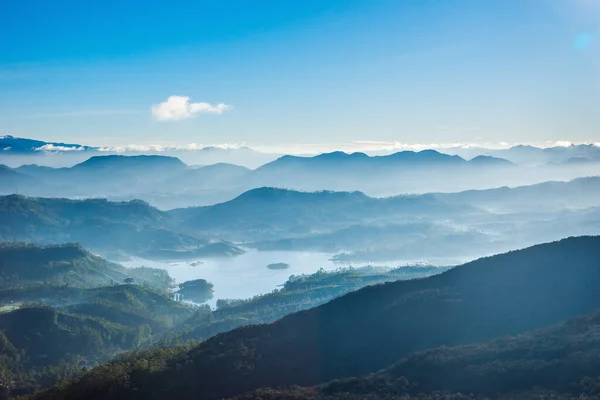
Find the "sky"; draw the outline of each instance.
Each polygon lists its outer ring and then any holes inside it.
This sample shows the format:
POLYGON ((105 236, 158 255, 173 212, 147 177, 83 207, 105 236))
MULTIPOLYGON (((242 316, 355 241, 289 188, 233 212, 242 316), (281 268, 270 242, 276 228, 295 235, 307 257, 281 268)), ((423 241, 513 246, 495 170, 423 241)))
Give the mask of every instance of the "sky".
POLYGON ((0 2, 0 134, 98 146, 136 145, 246 145, 261 148, 328 148, 422 144, 476 144, 489 146, 510 143, 600 142, 600 0, 233 0, 207 1, 21 0, 0 2))

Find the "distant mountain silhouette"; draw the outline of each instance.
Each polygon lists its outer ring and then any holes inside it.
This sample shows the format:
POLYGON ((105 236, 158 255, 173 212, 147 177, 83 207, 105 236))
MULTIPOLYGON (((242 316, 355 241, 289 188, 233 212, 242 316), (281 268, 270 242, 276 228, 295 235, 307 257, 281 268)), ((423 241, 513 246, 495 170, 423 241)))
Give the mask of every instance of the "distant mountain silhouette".
POLYGON ((500 165, 504 166, 513 165, 510 161, 500 158, 488 156, 478 156, 469 161, 472 163, 483 165, 500 165))
POLYGON ((27 189, 33 185, 44 185, 44 183, 40 181, 25 174, 19 172, 4 165, 0 165, 0 194, 6 194, 20 192, 27 189))
POLYGON ((566 182, 546 182, 533 185, 510 188, 506 187, 483 190, 471 190, 457 193, 441 194, 434 194, 435 197, 446 202, 457 202, 487 209, 504 212, 511 211, 554 211, 568 209, 579 209, 597 206, 600 195, 600 177, 585 177, 566 182))
POLYGON ((208 233, 223 235, 231 240, 260 240, 270 238, 279 238, 283 235, 303 235, 316 231, 347 227, 361 222, 367 219, 374 221, 378 219, 389 222, 400 219, 406 222, 416 218, 423 219, 444 217, 450 219, 457 216, 481 215, 482 211, 472 207, 463 205, 449 204, 430 196, 400 196, 382 199, 372 198, 360 192, 334 192, 328 191, 304 192, 268 187, 262 187, 248 191, 230 201, 211 206, 186 208, 169 211, 168 214, 184 226, 192 230, 208 233))
POLYGON ((87 151, 95 149, 89 146, 84 146, 77 144, 71 144, 56 142, 46 142, 38 140, 14 137, 9 135, 0 136, 0 152, 7 154, 25 154, 46 151, 52 151, 54 150, 59 151, 63 150, 80 151, 87 151))
POLYGON ((454 192, 463 185, 465 180, 472 182, 493 180, 502 181, 510 176, 516 167, 507 162, 503 164, 500 160, 484 162, 482 160, 468 161, 456 155, 443 154, 434 150, 425 150, 420 152, 404 151, 384 156, 369 156, 363 153, 348 154, 343 152, 326 153, 311 157, 285 156, 257 168, 249 178, 254 187, 263 186, 284 187, 293 189, 313 191, 325 189, 339 191, 359 190, 380 196, 402 193, 420 193, 442 188, 454 187, 454 192))
POLYGON ((581 145, 558 146, 547 148, 543 148, 527 145, 518 145, 505 149, 489 149, 478 147, 457 147, 445 149, 441 149, 442 152, 450 154, 456 154, 469 159, 482 155, 503 158, 519 165, 544 165, 549 163, 554 164, 561 164, 572 158, 579 158, 600 161, 600 146, 593 144, 579 144, 581 145))
POLYGON ((251 174, 251 170, 247 168, 231 164, 223 163, 219 163, 198 168, 191 168, 180 178, 183 180, 188 180, 190 184, 212 187, 225 186, 239 186, 243 180, 251 174))
MULTIPOLYGON (((468 162, 457 156, 446 155, 433 150, 425 150, 420 152, 406 151, 400 152, 385 156, 377 156, 371 157, 363 153, 355 153, 349 154, 339 151, 330 153, 326 153, 311 157, 303 157, 286 155, 257 169, 258 172, 267 171, 275 171, 281 168, 312 168, 320 170, 324 168, 364 168, 402 166, 402 165, 411 164, 415 166, 454 165, 466 164, 468 162)), ((345 171, 338 171, 342 173, 345 171)))
POLYGON ((169 170, 176 169, 182 170, 187 167, 182 161, 175 157, 171 157, 152 155, 126 156, 120 155, 107 155, 105 156, 94 156, 85 161, 74 166, 71 170, 91 169, 99 170, 114 169, 123 173, 127 173, 133 170, 147 172, 159 170, 163 173, 165 169, 169 170))
MULTIPOLYGON (((325 190, 349 192, 358 190, 376 197, 387 197, 404 193, 457 192, 469 189, 485 189, 503 186, 526 185, 552 179, 567 180, 592 173, 594 166, 600 165, 583 156, 576 158, 579 162, 562 161, 554 166, 546 164, 535 168, 519 166, 494 154, 477 156, 468 161, 458 156, 445 154, 432 150, 418 152, 404 151, 385 156, 369 156, 363 153, 332 152, 311 157, 283 156, 254 170, 230 164, 220 163, 199 167, 187 165, 178 158, 162 155, 135 156, 115 155, 97 155, 68 168, 51 168, 27 164, 10 171, 20 173, 0 183, 0 193, 19 193, 39 197, 103 197, 109 195, 116 201, 140 198, 163 209, 213 204, 225 201, 254 188, 265 187, 287 188, 302 191, 316 191, 325 190), (38 184, 33 184, 28 178, 35 178, 38 184)), ((538 149, 523 146, 512 149, 516 152, 542 154, 538 149)), ((253 151, 240 148, 232 151, 253 151)), ((6 168, 3 174, 8 176, 9 172, 6 168)), ((588 147, 590 154, 595 147, 588 147)))

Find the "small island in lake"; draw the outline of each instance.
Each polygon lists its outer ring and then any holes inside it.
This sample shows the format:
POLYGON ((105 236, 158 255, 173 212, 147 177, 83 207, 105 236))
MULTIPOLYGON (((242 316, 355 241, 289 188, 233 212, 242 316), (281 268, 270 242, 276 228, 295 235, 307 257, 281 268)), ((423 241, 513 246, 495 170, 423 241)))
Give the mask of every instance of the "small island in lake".
POLYGON ((191 263, 190 266, 193 267, 194 267, 204 264, 204 262, 202 261, 198 261, 191 263))
POLYGON ((289 264, 280 262, 281 263, 276 263, 270 264, 266 267, 269 269, 274 270, 282 270, 290 268, 290 266, 289 264))
POLYGON ((190 301, 197 303, 203 303, 209 300, 213 297, 213 284, 203 279, 199 279, 195 280, 187 281, 179 285, 179 290, 176 292, 183 296, 183 300, 190 301))

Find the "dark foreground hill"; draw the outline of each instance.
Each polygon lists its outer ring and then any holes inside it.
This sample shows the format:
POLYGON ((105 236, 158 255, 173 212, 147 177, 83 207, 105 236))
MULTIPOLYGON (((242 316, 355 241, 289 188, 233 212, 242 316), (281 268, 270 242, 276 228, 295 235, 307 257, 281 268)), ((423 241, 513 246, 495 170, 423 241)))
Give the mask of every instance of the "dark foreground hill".
POLYGON ((60 380, 80 375, 87 368, 106 362, 120 352, 138 347, 154 333, 161 333, 180 323, 192 314, 192 309, 170 299, 150 289, 134 285, 120 285, 89 289, 46 285, 29 288, 29 294, 17 289, 12 298, 17 299, 26 295, 43 294, 36 305, 16 301, 0 305, 0 386, 8 384, 13 395, 30 393, 50 386, 60 380))
POLYGON ((597 374, 600 369, 600 311, 584 317, 573 319, 559 325, 537 331, 533 333, 507 337, 482 344, 434 349, 417 353, 374 375, 339 380, 317 387, 297 387, 283 390, 263 389, 235 398, 239 400, 273 400, 277 399, 298 400, 316 399, 331 400, 355 400, 368 398, 373 400, 448 399, 487 399, 491 398, 514 399, 600 399, 600 379, 597 374))
POLYGON ((181 399, 214 399, 238 395, 258 388, 316 384, 339 378, 355 376, 377 371, 414 352, 442 346, 463 345, 530 331, 590 312, 600 307, 600 237, 579 237, 477 260, 431 278, 372 286, 344 296, 322 306, 288 316, 272 324, 246 327, 213 337, 185 354, 164 359, 161 368, 150 368, 131 360, 101 367, 72 385, 41 395, 42 399, 148 399, 176 398, 181 399))

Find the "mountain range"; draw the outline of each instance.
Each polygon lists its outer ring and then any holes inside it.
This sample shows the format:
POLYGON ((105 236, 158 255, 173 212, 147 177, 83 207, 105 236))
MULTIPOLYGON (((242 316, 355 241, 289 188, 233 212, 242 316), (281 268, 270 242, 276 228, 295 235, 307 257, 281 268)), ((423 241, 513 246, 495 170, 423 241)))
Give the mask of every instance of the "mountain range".
POLYGON ((102 199, 74 200, 60 199, 29 198, 19 195, 0 196, 0 219, 4 222, 0 226, 0 239, 7 241, 23 241, 47 244, 57 244, 67 242, 78 242, 93 250, 114 259, 118 259, 123 256, 137 256, 155 259, 168 259, 238 255, 243 251, 228 243, 215 243, 204 237, 188 233, 175 223, 170 215, 153 207, 142 201, 112 202, 102 199))
MULTIPOLYGON (((579 160, 600 161, 600 147, 596 144, 570 144, 566 146, 538 147, 530 145, 517 145, 507 148, 498 149, 475 146, 461 146, 442 148, 438 151, 446 154, 457 155, 469 160, 483 156, 483 160, 487 157, 501 158, 516 164, 529 166, 547 164, 559 164, 579 160)), ((101 151, 109 153, 118 151, 127 154, 161 152, 172 152, 186 149, 175 147, 142 146, 124 147, 97 147, 78 144, 72 144, 57 142, 50 142, 4 135, 0 137, 0 155, 33 154, 38 154, 46 152, 60 153, 75 152, 96 152, 101 151)), ((227 153, 233 153, 239 149, 246 158, 257 152, 247 147, 237 147, 225 148, 214 146, 197 147, 187 147, 189 153, 196 151, 207 155, 212 154, 203 164, 213 164, 221 162, 235 163, 232 159, 228 159, 227 153)), ((340 152, 328 153, 340 156, 345 153, 340 152)), ((278 155, 274 154, 266 158, 275 159, 278 155)), ((361 158, 364 153, 354 153, 361 158)), ((324 158, 332 158, 331 155, 324 158)))
POLYGON ((454 192, 466 189, 483 189, 508 185, 529 184, 545 181, 549 175, 559 179, 569 179, 594 172, 594 166, 578 164, 551 172, 545 168, 526 168, 515 165, 505 160, 484 156, 468 160, 430 150, 419 152, 404 151, 387 156, 370 157, 363 153, 348 154, 339 152, 310 157, 284 156, 255 169, 224 163, 200 167, 189 166, 176 157, 153 155, 132 156, 114 155, 93 156, 71 167, 54 168, 26 164, 16 168, 0 167, 0 194, 18 193, 39 197, 105 197, 109 193, 112 200, 125 201, 138 198, 164 209, 223 202, 254 188, 267 186, 307 191, 329 190, 340 191, 359 190, 373 196, 382 197, 405 193, 454 192))
POLYGON ((527 166, 537 166, 547 164, 562 164, 580 161, 596 162, 600 162, 600 146, 597 144, 573 144, 566 146, 556 146, 547 148, 543 148, 527 145, 519 145, 504 149, 490 149, 479 147, 457 147, 442 149, 439 150, 445 153, 459 155, 468 159, 480 156, 491 156, 505 159, 517 164, 527 166))
POLYGON ((91 151, 96 149, 92 147, 75 144, 71 144, 55 142, 47 142, 38 140, 16 137, 9 135, 0 136, 0 151, 4 154, 28 154, 46 151, 91 151))
POLYGON ((210 165, 220 163, 231 163, 253 168, 257 167, 278 157, 278 155, 260 152, 247 147, 231 146, 222 147, 214 146, 198 146, 194 144, 187 146, 169 146, 147 145, 116 146, 106 147, 93 146, 36 140, 5 135, 0 137, 0 164, 6 164, 15 167, 27 164, 38 164, 43 166, 66 167, 82 162, 94 155, 159 155, 177 157, 189 164, 196 165, 210 165))
MULTIPOLYGON (((261 250, 314 251, 337 255, 334 259, 340 262, 407 260, 448 256, 463 260, 573 235, 599 234, 600 212, 597 206, 600 195, 600 177, 591 177, 565 182, 551 182, 530 186, 442 194, 408 195, 385 198, 373 198, 361 192, 305 192, 265 187, 250 190, 228 201, 210 206, 180 208, 167 211, 162 211, 140 200, 117 202, 100 199, 84 199, 80 200, 37 198, 14 195, 0 197, 0 217, 4 222, 0 229, 0 239, 11 241, 29 241, 52 244, 78 242, 112 259, 118 259, 123 256, 135 256, 153 259, 190 259, 196 257, 235 256, 243 253, 242 246, 261 250)), ((174 169, 186 168, 175 159, 166 161, 174 169)))

